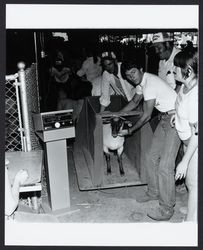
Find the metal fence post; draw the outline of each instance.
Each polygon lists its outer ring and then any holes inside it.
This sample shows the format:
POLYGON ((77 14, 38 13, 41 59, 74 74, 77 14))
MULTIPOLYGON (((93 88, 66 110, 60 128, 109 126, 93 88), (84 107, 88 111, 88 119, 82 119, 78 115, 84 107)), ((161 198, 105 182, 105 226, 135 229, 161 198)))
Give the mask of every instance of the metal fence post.
POLYGON ((21 62, 17 65, 19 70, 18 73, 19 77, 20 85, 21 103, 22 111, 23 123, 25 139, 25 146, 24 150, 26 151, 30 151, 32 150, 31 141, 30 131, 29 124, 28 111, 27 96, 26 89, 25 72, 25 63, 21 62))

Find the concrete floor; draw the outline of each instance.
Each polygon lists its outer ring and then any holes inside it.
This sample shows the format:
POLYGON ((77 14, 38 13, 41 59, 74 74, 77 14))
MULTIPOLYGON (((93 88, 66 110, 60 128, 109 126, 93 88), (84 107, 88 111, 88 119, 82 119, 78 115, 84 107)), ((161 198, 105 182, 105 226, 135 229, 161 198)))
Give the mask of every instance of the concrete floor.
MULTIPOLYGON (((115 223, 152 222, 156 222, 148 217, 147 216, 147 212, 159 205, 158 204, 158 201, 152 201, 144 203, 137 203, 136 198, 141 196, 146 190, 146 185, 140 186, 134 186, 100 190, 88 191, 80 191, 78 187, 77 177, 76 172, 74 166, 74 162, 72 152, 72 148, 68 147, 69 173, 70 195, 70 199, 71 207, 67 212, 59 214, 57 216, 58 221, 63 223, 70 222, 84 222, 109 223, 115 223)), ((186 206, 187 196, 186 188, 182 188, 181 184, 176 187, 176 201, 175 212, 173 216, 170 220, 170 222, 183 222, 185 215, 179 211, 180 207, 186 206)), ((46 211, 47 212, 51 212, 48 208, 47 194, 45 188, 42 193, 42 202, 46 211)))

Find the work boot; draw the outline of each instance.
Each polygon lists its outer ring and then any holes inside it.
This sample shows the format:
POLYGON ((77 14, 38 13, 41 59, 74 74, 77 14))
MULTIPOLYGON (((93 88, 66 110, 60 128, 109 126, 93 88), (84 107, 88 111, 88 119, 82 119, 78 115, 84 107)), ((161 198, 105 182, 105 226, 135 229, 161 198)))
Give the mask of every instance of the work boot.
POLYGON ((186 183, 183 183, 176 186, 176 192, 181 193, 187 193, 187 188, 185 184, 186 183))
POLYGON ((145 192, 145 194, 143 196, 136 198, 136 201, 140 203, 147 202, 153 200, 158 200, 159 199, 158 196, 152 196, 147 193, 149 192, 145 192))
POLYGON ((147 216, 154 220, 159 221, 164 221, 171 220, 169 219, 173 216, 174 212, 174 209, 166 209, 162 207, 158 207, 158 208, 148 213, 147 216))

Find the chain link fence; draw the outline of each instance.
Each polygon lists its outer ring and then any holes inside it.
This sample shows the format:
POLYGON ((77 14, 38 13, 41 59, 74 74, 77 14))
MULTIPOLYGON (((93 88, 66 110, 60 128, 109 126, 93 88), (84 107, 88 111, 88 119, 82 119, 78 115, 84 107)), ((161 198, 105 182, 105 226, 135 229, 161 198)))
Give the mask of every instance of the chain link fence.
POLYGON ((5 104, 6 120, 8 121, 6 124, 6 134, 5 147, 5 151, 18 151, 22 150, 22 146, 20 133, 19 129, 20 127, 19 120, 19 116, 18 112, 17 103, 16 88, 14 84, 18 81, 15 80, 6 80, 5 91, 5 104))
MULTIPOLYGON (((20 94, 20 88, 22 83, 19 80, 18 74, 6 77, 5 96, 5 110, 7 123, 6 126, 5 151, 19 151, 23 150, 23 144, 24 130, 23 125, 22 108, 23 110, 21 99, 22 101, 22 91, 20 94)), ((28 120, 30 132, 30 137, 32 150, 41 149, 41 146, 39 140, 36 136, 34 132, 33 122, 32 117, 33 112, 40 113, 39 97, 39 93, 37 77, 37 71, 36 64, 32 64, 31 67, 27 68, 24 72, 25 76, 25 84, 27 99, 28 116, 28 120)))

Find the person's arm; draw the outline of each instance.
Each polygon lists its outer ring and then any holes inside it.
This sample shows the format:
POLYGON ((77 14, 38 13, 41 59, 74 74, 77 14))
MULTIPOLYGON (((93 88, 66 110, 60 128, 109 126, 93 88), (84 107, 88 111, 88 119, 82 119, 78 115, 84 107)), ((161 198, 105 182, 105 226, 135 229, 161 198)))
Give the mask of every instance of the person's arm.
POLYGON ((122 136, 127 135, 133 134, 132 133, 140 128, 147 122, 151 119, 151 117, 155 104, 155 99, 151 99, 153 100, 148 100, 143 102, 143 112, 141 116, 137 122, 136 122, 134 126, 133 126, 127 130, 123 130, 120 135, 122 136))
POLYGON ((104 111, 106 107, 102 105, 100 107, 100 112, 104 112, 104 111))
POLYGON ((100 105, 100 112, 102 112, 106 109, 105 108, 109 106, 110 102, 110 82, 112 77, 108 72, 104 71, 102 76, 101 89, 101 95, 99 99, 101 107, 100 105))
POLYGON ((136 109, 143 97, 142 93, 141 95, 139 94, 135 94, 133 98, 125 107, 120 110, 121 112, 124 111, 130 111, 134 109, 136 109))
POLYGON ((190 138, 188 146, 184 156, 183 155, 183 160, 188 163, 189 163, 189 162, 191 158, 198 146, 198 137, 195 131, 196 130, 195 128, 195 124, 191 124, 193 125, 189 125, 191 126, 192 134, 191 138, 190 138))
POLYGON ((185 105, 185 110, 187 111, 188 115, 188 119, 189 125, 191 129, 191 137, 189 138, 189 142, 184 155, 181 162, 178 165, 176 169, 175 179, 177 180, 178 179, 184 178, 186 175, 189 162, 198 146, 198 88, 194 88, 189 97, 188 102, 186 107, 185 105))
POLYGON ((86 67, 86 63, 85 62, 87 61, 84 61, 81 67, 77 72, 76 74, 80 77, 84 76, 86 73, 86 69, 87 71, 86 67))
POLYGON ((148 100, 143 102, 143 113, 139 120, 137 121, 135 125, 131 127, 129 132, 130 134, 132 133, 141 127, 147 122, 151 119, 151 117, 155 104, 155 99, 151 99, 153 100, 148 100))
POLYGON ((5 170, 5 215, 8 216, 12 215, 12 214, 15 210, 18 204, 18 200, 17 200, 13 197, 12 190, 9 179, 8 175, 8 171, 6 167, 5 170))
POLYGON ((175 177, 176 181, 178 179, 185 178, 189 162, 194 153, 198 146, 198 139, 197 124, 192 124, 194 125, 191 125, 192 134, 189 140, 189 142, 185 153, 181 161, 178 165, 176 169, 176 173, 175 177))
POLYGON ((12 188, 11 186, 8 175, 8 171, 6 167, 5 172, 5 215, 10 216, 15 210, 18 205, 19 199, 19 193, 20 185, 22 185, 28 177, 28 174, 26 170, 19 170, 14 179, 14 182, 12 188))

